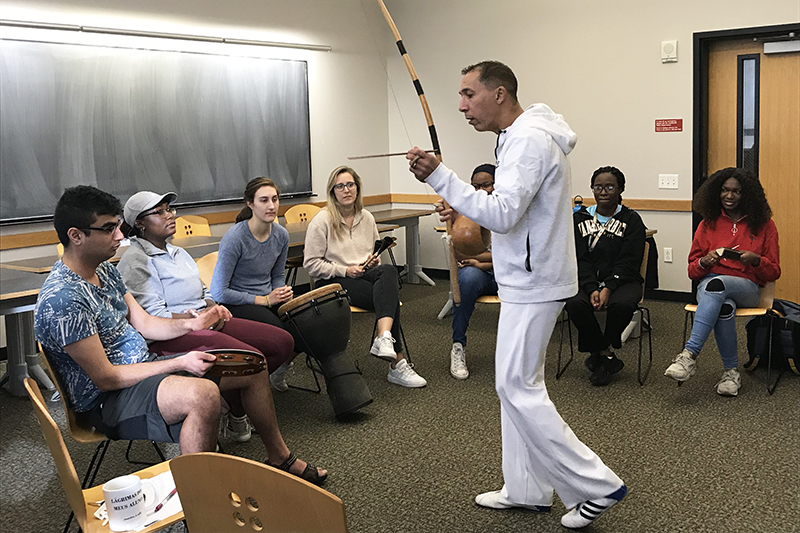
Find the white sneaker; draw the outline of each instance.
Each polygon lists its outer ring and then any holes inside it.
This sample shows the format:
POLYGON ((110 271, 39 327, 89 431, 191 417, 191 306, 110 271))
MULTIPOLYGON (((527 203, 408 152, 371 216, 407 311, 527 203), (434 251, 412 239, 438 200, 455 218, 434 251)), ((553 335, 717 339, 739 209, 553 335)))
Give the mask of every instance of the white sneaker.
POLYGON ((512 502, 502 495, 502 491, 498 490, 479 494, 475 499, 476 504, 483 507, 495 509, 499 509, 522 508, 537 512, 550 512, 552 506, 540 505, 525 505, 512 502))
POLYGON ((469 377, 469 372, 466 363, 466 353, 462 344, 458 342, 453 344, 450 354, 450 373, 454 378, 463 380, 469 377))
POLYGON ((685 349, 677 355, 670 366, 666 370, 664 375, 681 382, 688 380, 696 371, 696 362, 691 352, 685 349))
POLYGON ((224 436, 236 442, 242 443, 250 441, 252 431, 252 427, 247 416, 245 415, 240 418, 238 418, 229 413, 223 431, 224 436))
POLYGON ((387 377, 389 382, 411 388, 419 388, 427 385, 427 381, 416 373, 411 366, 405 359, 401 359, 396 365, 394 369, 390 369, 387 377))
POLYGON ((561 522, 564 527, 575 529, 579 529, 587 526, 593 522, 612 507, 621 501, 627 493, 627 487, 624 485, 608 497, 589 500, 581 503, 562 516, 561 522))
POLYGON ((269 375, 269 380, 271 385, 273 389, 280 392, 284 392, 288 390, 288 385, 285 380, 285 376, 288 370, 293 366, 293 361, 288 363, 284 363, 277 369, 269 375))
POLYGON ((716 384, 716 390, 719 395, 728 396, 738 396, 738 391, 741 387, 741 380, 739 372, 737 368, 733 368, 731 369, 725 370, 720 381, 716 384))
POLYGON ((393 363, 397 360, 397 355, 394 349, 395 340, 389 331, 385 331, 384 333, 376 337, 370 350, 371 354, 377 357, 393 363))

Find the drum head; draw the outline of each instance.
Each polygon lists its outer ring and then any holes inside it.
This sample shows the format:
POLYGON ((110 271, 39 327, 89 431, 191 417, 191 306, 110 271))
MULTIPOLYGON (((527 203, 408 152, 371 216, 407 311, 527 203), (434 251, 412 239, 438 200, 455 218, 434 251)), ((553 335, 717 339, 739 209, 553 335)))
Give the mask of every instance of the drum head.
POLYGON ((284 315, 298 309, 312 300, 319 300, 329 295, 335 294, 338 291, 342 291, 341 285, 337 283, 334 283, 311 291, 289 301, 282 305, 278 310, 278 315, 282 317, 284 315))

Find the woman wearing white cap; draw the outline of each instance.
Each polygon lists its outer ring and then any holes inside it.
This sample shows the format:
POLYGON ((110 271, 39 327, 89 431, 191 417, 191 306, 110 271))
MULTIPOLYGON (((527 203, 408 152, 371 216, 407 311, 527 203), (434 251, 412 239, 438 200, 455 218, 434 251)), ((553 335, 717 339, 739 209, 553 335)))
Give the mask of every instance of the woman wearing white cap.
MULTIPOLYGON (((166 241, 175 234, 175 209, 170 206, 178 198, 175 193, 159 194, 148 191, 142 191, 133 195, 125 204, 124 213, 125 222, 131 229, 131 246, 124 254, 118 266, 128 290, 148 313, 155 316, 179 318, 202 312, 218 304, 211 298, 208 288, 203 286, 196 263, 185 250, 166 241)), ((232 317, 229 321, 216 325, 210 330, 191 332, 173 340, 150 342, 149 349, 160 355, 167 355, 195 350, 224 349, 242 349, 258 351, 265 356, 271 373, 293 356, 293 339, 286 330, 264 323, 232 317)), ((228 430, 234 440, 247 441, 251 431, 237 419, 229 417, 228 430)))

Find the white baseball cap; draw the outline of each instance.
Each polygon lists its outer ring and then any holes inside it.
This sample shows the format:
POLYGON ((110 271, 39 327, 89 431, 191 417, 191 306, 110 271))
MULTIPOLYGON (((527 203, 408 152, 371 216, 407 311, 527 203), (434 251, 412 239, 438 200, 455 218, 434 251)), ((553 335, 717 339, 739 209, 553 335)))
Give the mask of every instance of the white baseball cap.
POLYGON ((129 198, 125 204, 124 209, 124 220, 129 226, 133 227, 137 219, 141 213, 150 209, 162 203, 172 204, 177 198, 177 193, 171 192, 162 195, 149 191, 140 191, 129 198))

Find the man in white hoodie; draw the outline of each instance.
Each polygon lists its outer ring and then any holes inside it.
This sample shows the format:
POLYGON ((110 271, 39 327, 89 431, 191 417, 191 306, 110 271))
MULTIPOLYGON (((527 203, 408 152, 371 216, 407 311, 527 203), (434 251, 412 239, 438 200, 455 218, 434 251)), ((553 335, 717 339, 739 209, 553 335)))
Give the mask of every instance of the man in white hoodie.
POLYGON ((627 490, 621 479, 578 439, 557 412, 548 395, 543 377, 547 344, 565 300, 578 292, 577 271, 569 189, 570 175, 567 154, 573 149, 578 138, 561 116, 542 103, 523 109, 516 99, 517 80, 510 68, 499 62, 487 61, 463 68, 459 109, 475 130, 497 133, 495 188, 493 195, 480 194, 435 158, 417 147, 409 151, 410 169, 420 181, 426 182, 453 207, 439 212, 444 221, 454 216, 453 209, 492 231, 493 259, 501 306, 496 349, 496 389, 501 402, 504 488, 476 496, 477 505, 498 509, 520 507, 546 513, 551 508, 554 490, 569 510, 560 520, 565 527, 580 528, 589 524, 624 497, 627 490))

